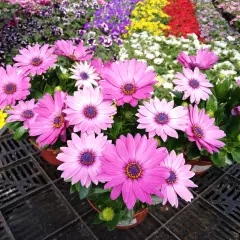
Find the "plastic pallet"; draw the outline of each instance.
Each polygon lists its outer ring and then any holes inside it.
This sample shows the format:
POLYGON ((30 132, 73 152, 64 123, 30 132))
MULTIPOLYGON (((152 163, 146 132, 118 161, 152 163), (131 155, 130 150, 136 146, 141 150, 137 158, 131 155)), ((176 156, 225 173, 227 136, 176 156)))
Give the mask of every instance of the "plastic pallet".
POLYGON ((240 180, 240 164, 235 164, 228 172, 228 174, 240 180))
POLYGON ((18 163, 20 164, 11 165, 9 168, 0 170, 0 208, 6 204, 12 201, 16 201, 20 197, 21 197, 38 188, 47 184, 47 181, 44 176, 39 170, 31 158, 32 157, 27 157, 24 162, 18 163))
POLYGON ((176 237, 165 228, 161 228, 160 230, 151 237, 150 236, 149 240, 161 240, 159 239, 164 240, 178 240, 178 238, 176 237))
POLYGON ((1 211, 13 235, 16 240, 33 240, 42 239, 50 234, 55 231, 64 226, 69 222, 75 219, 75 215, 67 206, 60 196, 53 189, 49 187, 49 188, 30 196, 23 201, 16 202, 12 205, 8 206, 1 211))
POLYGON ((54 181, 55 180, 59 179, 61 175, 61 171, 58 171, 57 168, 59 166, 52 165, 50 164, 40 156, 39 152, 38 154, 34 155, 34 157, 38 163, 41 167, 46 173, 50 178, 50 179, 54 181))
POLYGON ((236 221, 239 222, 239 230, 240 228, 240 181, 234 178, 229 175, 226 175, 226 176, 218 181, 207 191, 203 195, 204 198, 226 215, 236 221))
POLYGON ((179 200, 179 207, 177 208, 170 206, 172 205, 167 204, 164 206, 163 206, 160 204, 150 207, 150 212, 159 220, 163 223, 167 222, 167 221, 175 215, 182 209, 187 206, 188 203, 187 202, 183 200, 179 200))
POLYGON ((240 240, 240 230, 239 225, 232 221, 209 204, 201 199, 197 199, 190 205, 186 209, 167 224, 167 226, 179 239, 196 240, 204 239, 209 240, 240 240))
POLYGON ((22 142, 22 143, 27 150, 32 154, 38 153, 39 151, 39 150, 35 148, 31 142, 27 139, 24 139, 22 142))
POLYGON ((88 202, 85 200, 80 201, 80 199, 78 193, 75 192, 75 193, 70 194, 70 184, 65 182, 61 179, 55 183, 56 186, 66 198, 71 205, 77 212, 80 216, 81 215, 91 210, 91 208, 88 202))
POLYGON ((21 144, 14 140, 13 140, 11 135, 7 135, 0 138, 0 168, 17 161, 29 155, 29 152, 24 149, 21 144))
POLYGON ((134 239, 139 240, 143 240, 147 238, 149 236, 161 226, 154 218, 149 215, 147 217, 141 224, 131 229, 125 230, 120 230, 116 229, 110 232, 107 230, 106 226, 102 224, 98 225, 96 225, 92 223, 95 217, 96 217, 96 213, 97 212, 93 211, 82 217, 92 231, 98 238, 100 240, 132 240, 134 239))
POLYGON ((192 190, 198 194, 202 193, 207 187, 208 189, 209 185, 213 184, 217 179, 223 175, 223 171, 220 169, 214 166, 213 166, 206 172, 201 175, 197 175, 192 178, 192 181, 199 187, 195 188, 192 188, 192 190))
POLYGON ((74 223, 67 227, 50 237, 46 238, 46 240, 82 240, 80 239, 87 240, 92 240, 94 239, 92 235, 86 230, 86 228, 82 222, 78 221, 79 222, 74 223))

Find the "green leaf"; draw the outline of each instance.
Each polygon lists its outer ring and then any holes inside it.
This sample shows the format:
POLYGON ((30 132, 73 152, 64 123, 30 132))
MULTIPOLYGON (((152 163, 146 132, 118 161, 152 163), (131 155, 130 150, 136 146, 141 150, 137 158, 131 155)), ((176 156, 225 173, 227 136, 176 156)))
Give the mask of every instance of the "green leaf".
POLYGON ((81 189, 80 184, 80 182, 79 182, 75 184, 74 184, 77 191, 80 192, 80 187, 81 189))
POLYGON ((233 160, 239 163, 240 163, 240 148, 236 148, 235 150, 231 152, 233 160))
POLYGON ((75 193, 73 192, 77 192, 76 191, 75 185, 71 185, 70 190, 70 194, 75 193))
POLYGON ((89 192, 91 188, 91 186, 90 186, 87 188, 83 186, 80 186, 80 191, 79 196, 81 200, 87 197, 89 192))
POLYGON ((25 129, 23 126, 18 128, 15 130, 14 136, 13 136, 15 140, 21 140, 22 136, 29 130, 25 129))
POLYGON ((218 98, 224 98, 227 94, 229 90, 230 85, 230 81, 228 79, 226 80, 225 80, 222 82, 216 85, 215 84, 215 89, 217 97, 218 98))
POLYGON ((115 214, 115 215, 112 221, 107 222, 106 224, 109 231, 111 231, 115 229, 118 223, 120 218, 120 214, 115 214))
POLYGON ((201 154, 200 153, 200 152, 197 147, 195 143, 189 143, 187 147, 187 156, 189 160, 193 160, 199 158, 201 154))
POLYGON ((108 192, 109 191, 101 188, 94 188, 92 192, 94 194, 100 194, 108 192))
POLYGON ((10 122, 5 125, 8 129, 15 130, 21 126, 21 122, 14 122, 10 123, 10 122))
POLYGON ((44 93, 48 93, 52 95, 54 91, 53 87, 52 89, 51 86, 50 87, 47 83, 44 88, 44 93))
POLYGON ((103 220, 99 219, 99 216, 98 216, 94 219, 93 224, 99 224, 103 222, 103 220))
POLYGON ((228 161, 228 159, 227 152, 225 150, 221 150, 219 153, 215 153, 210 156, 210 158, 214 163, 215 164, 220 167, 221 166, 225 166, 227 161, 228 161))
POLYGON ((163 202, 162 198, 159 197, 155 195, 153 195, 151 196, 152 200, 152 205, 156 205, 162 203, 163 202))
POLYGON ((216 97, 213 95, 211 95, 207 102, 206 106, 206 110, 208 111, 212 111, 215 112, 218 108, 218 103, 216 97))

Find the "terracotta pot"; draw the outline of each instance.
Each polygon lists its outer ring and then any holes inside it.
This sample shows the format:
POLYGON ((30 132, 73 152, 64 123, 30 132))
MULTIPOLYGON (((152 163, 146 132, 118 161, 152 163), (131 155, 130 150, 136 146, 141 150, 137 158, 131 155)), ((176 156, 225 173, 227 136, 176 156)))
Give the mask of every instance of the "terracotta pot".
MULTIPOLYGON (((41 150, 40 149, 40 154, 43 158, 45 160, 49 163, 53 165, 59 165, 63 163, 56 158, 58 153, 59 153, 60 150, 55 150, 51 148, 47 148, 49 149, 41 150)), ((39 148, 37 144, 31 139, 28 140, 32 143, 35 148, 39 150, 39 148)))
POLYGON ((191 165, 192 166, 191 171, 192 171, 197 175, 201 175, 213 166, 212 160, 211 162, 210 160, 203 158, 205 159, 195 160, 187 160, 187 157, 186 159, 186 163, 191 165))
MULTIPOLYGON (((142 222, 143 222, 146 217, 148 214, 148 208, 145 208, 143 209, 139 212, 135 214, 134 213, 133 219, 130 223, 130 224, 126 226, 118 225, 115 227, 118 229, 125 230, 131 228, 132 228, 138 225, 142 222)), ((89 203, 93 209, 99 213, 100 212, 102 211, 97 208, 96 207, 89 199, 88 201, 89 203)))

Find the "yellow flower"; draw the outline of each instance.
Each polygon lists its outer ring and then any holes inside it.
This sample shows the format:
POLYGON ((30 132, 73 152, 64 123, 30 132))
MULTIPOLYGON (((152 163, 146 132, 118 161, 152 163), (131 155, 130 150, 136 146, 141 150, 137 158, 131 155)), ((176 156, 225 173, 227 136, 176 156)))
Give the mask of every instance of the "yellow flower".
POLYGON ((5 111, 1 110, 0 111, 0 130, 6 123, 7 114, 3 112, 5 111))
POLYGON ((154 85, 157 87, 161 87, 166 81, 164 78, 158 75, 156 79, 156 80, 159 82, 154 85))

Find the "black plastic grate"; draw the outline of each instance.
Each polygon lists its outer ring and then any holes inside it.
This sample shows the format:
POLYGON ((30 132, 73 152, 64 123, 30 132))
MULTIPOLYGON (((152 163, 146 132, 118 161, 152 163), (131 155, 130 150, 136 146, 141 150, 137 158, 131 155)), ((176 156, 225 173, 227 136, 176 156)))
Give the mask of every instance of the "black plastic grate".
POLYGON ((168 228, 175 233, 175 235, 181 239, 194 240, 206 239, 207 240, 240 240, 240 230, 239 225, 232 221, 214 208, 208 203, 201 199, 197 199, 188 207, 186 209, 167 224, 168 228))
POLYGON ((62 230, 53 236, 47 238, 46 240, 83 240, 92 240, 94 239, 88 231, 84 225, 84 224, 79 221, 75 223, 62 230))
POLYGON ((7 165, 11 163, 19 160, 29 155, 29 152, 24 149, 23 148, 21 144, 14 140, 13 140, 11 135, 6 135, 8 136, 1 137, 0 140, 0 167, 6 166, 7 165))
POLYGON ((235 164, 228 172, 228 174, 240 180, 240 164, 235 164))
POLYGON ((15 239, 20 240, 33 240, 41 239, 46 236, 62 227, 71 221, 75 219, 75 215, 72 212, 66 205, 60 196, 55 193, 53 189, 50 188, 43 191, 28 197, 26 200, 13 204, 2 211, 4 217, 15 239))
POLYGON ((55 184, 57 187, 66 198, 73 208, 77 211, 79 215, 81 215, 91 210, 91 208, 88 202, 85 200, 80 201, 80 199, 78 193, 75 192, 75 193, 70 194, 70 183, 68 183, 64 182, 62 179, 58 181, 55 184))
POLYGON ((193 191, 199 194, 201 193, 212 184, 220 177, 223 175, 223 171, 218 168, 214 166, 208 170, 208 171, 201 175, 197 175, 192 178, 192 181, 199 187, 195 188, 192 188, 193 191))
POLYGON ((38 153, 40 151, 36 149, 33 145, 28 139, 24 139, 22 142, 22 143, 27 150, 32 154, 38 153))
POLYGON ((7 169, 0 170, 0 207, 14 200, 16 200, 20 197, 25 195, 30 192, 38 188, 47 184, 47 182, 43 175, 35 165, 30 157, 28 157, 26 162, 13 166, 12 166, 7 169))
POLYGON ((110 232, 107 230, 106 226, 102 224, 98 225, 94 225, 92 222, 96 216, 96 212, 92 211, 83 217, 83 219, 98 238, 100 240, 131 240, 135 239, 140 240, 144 240, 160 227, 160 225, 154 218, 149 215, 147 217, 141 224, 131 229, 125 230, 120 230, 116 229, 110 232))
POLYGON ((178 238, 176 237, 165 228, 161 228, 160 230, 151 237, 150 236, 149 240, 178 240, 178 238))
MULTIPOLYGON (((230 217, 234 220, 239 222, 240 224, 240 181, 236 180, 227 174, 226 176, 215 183, 207 192, 203 194, 203 197, 216 207, 226 215, 230 217)), ((240 229, 240 225, 239 223, 239 227, 240 229)))
POLYGON ((0 239, 3 240, 12 240, 12 237, 11 239, 10 235, 5 228, 3 224, 3 221, 0 217, 0 239))
POLYGON ((58 171, 57 168, 59 166, 52 165, 50 164, 39 155, 41 154, 36 154, 34 157, 39 164, 42 168, 53 181, 59 179, 61 175, 61 171, 58 171))
POLYGON ((188 203, 187 202, 183 200, 179 200, 179 204, 178 208, 172 207, 171 205, 167 204, 164 206, 163 206, 160 204, 153 206, 150 209, 151 214, 152 214, 163 223, 167 222, 170 218, 177 214, 180 210, 187 206, 188 203))

